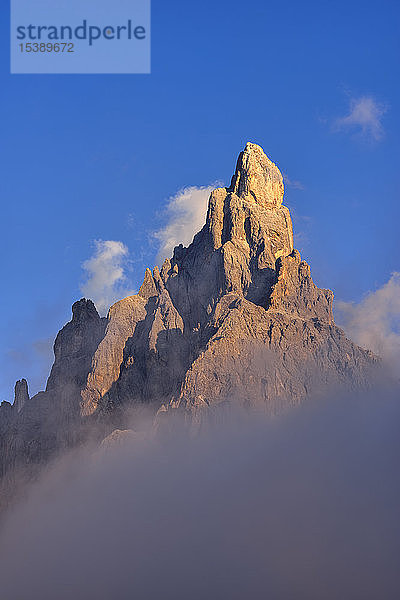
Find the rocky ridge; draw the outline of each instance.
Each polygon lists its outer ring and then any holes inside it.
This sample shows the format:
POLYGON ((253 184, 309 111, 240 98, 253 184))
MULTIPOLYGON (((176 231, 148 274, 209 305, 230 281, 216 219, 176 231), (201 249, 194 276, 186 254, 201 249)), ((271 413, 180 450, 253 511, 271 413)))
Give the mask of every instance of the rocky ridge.
POLYGON ((279 169, 256 144, 248 143, 240 154, 230 187, 216 189, 211 193, 205 225, 188 247, 176 246, 172 259, 166 259, 161 268, 147 269, 139 294, 122 299, 111 307, 106 318, 100 318, 92 302, 84 299, 74 304, 72 319, 58 334, 54 345, 55 359, 45 391, 29 399, 26 381, 17 382, 14 405, 3 403, 0 409, 1 473, 6 473, 17 463, 41 463, 58 450, 76 444, 86 436, 88 424, 101 422, 105 436, 116 427, 124 430, 127 411, 144 405, 160 417, 179 410, 190 423, 201 423, 205 415, 221 404, 234 400, 245 406, 255 406, 269 412, 277 412, 302 401, 310 393, 336 383, 350 387, 367 386, 370 369, 378 363, 373 354, 354 345, 335 324, 332 313, 333 295, 331 291, 318 288, 312 280, 309 266, 293 247, 293 232, 289 210, 283 205, 284 185, 279 169))

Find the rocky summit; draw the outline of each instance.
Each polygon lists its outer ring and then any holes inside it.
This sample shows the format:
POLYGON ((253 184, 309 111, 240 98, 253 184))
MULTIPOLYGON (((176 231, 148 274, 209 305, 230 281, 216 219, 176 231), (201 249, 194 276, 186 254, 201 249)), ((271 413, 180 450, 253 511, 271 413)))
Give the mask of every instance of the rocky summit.
POLYGON ((124 429, 135 408, 145 407, 157 416, 156 423, 179 411, 190 424, 200 424, 207 415, 230 402, 275 413, 299 403, 309 394, 337 384, 353 388, 367 385, 370 371, 379 361, 372 353, 357 346, 335 325, 332 312, 333 293, 315 286, 308 265, 293 246, 292 224, 288 208, 283 205, 284 183, 279 169, 256 144, 248 143, 239 156, 230 187, 215 189, 210 196, 206 222, 188 247, 178 246, 161 267, 146 271, 143 283, 136 295, 122 299, 111 307, 106 318, 101 318, 90 300, 83 299, 73 305, 72 320, 58 333, 54 346, 55 360, 45 390, 30 399, 25 379, 16 384, 14 404, 4 403, 0 406, 1 474, 10 473, 16 465, 41 464, 61 449, 73 446, 86 437, 93 423, 101 424, 103 438, 116 428, 124 429))

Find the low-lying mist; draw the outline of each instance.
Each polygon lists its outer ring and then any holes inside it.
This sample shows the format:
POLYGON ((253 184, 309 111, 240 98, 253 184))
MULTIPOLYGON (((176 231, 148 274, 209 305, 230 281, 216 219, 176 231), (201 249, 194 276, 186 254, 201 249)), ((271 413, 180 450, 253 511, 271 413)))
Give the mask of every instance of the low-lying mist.
POLYGON ((400 408, 396 392, 384 390, 359 397, 339 395, 309 402, 283 416, 272 418, 233 411, 225 424, 206 429, 193 438, 177 428, 172 436, 127 436, 125 442, 98 450, 91 447, 71 454, 56 462, 8 516, 1 529, 0 596, 5 600, 123 600, 182 599, 355 600, 396 600, 400 597, 400 489, 398 472, 400 408))

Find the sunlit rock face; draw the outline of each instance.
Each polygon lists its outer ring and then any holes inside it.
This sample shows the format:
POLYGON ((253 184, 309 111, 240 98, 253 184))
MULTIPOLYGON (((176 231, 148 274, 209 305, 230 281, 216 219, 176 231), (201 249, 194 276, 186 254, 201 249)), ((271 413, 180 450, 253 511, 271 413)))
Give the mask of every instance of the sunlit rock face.
POLYGON ((244 197, 251 196, 259 204, 264 206, 273 205, 278 206, 282 204, 284 192, 283 178, 278 168, 265 154, 260 146, 252 143, 247 143, 244 151, 239 156, 235 173, 233 177, 230 189, 239 196, 244 197))
POLYGON ((14 407, 5 404, 0 413, 4 414, 2 431, 3 471, 20 459, 40 462, 58 448, 73 445, 85 435, 85 427, 94 420, 101 420, 107 433, 116 428, 124 429, 127 410, 145 405, 155 413, 162 407, 163 417, 171 411, 181 411, 190 422, 200 422, 204 413, 230 400, 276 413, 302 401, 308 394, 335 383, 353 387, 367 385, 370 368, 378 362, 371 353, 354 345, 334 323, 332 313, 333 293, 315 286, 308 265, 293 247, 292 224, 288 208, 283 205, 284 186, 281 172, 257 144, 248 143, 240 156, 229 188, 218 188, 211 192, 205 224, 187 248, 179 246, 160 268, 147 269, 139 294, 122 299, 111 307, 106 319, 101 319, 91 301, 83 299, 74 304, 72 320, 58 334, 55 344, 55 361, 45 391, 30 399, 21 383, 14 407))
POLYGON ((261 405, 271 412, 299 402, 314 387, 336 381, 357 385, 365 383, 365 372, 374 361, 372 355, 352 344, 334 324, 332 313, 333 293, 319 288, 313 282, 308 265, 293 248, 293 232, 289 210, 283 204, 283 179, 278 167, 266 156, 259 145, 248 143, 241 153, 229 188, 218 188, 211 193, 205 225, 188 248, 176 247, 172 258, 165 261, 160 269, 148 270, 138 295, 124 299, 110 309, 107 332, 96 353, 92 372, 82 393, 84 414, 107 410, 119 403, 154 402, 156 406, 183 407, 190 412, 240 395, 245 403, 261 405), (95 382, 107 382, 103 387, 95 382))

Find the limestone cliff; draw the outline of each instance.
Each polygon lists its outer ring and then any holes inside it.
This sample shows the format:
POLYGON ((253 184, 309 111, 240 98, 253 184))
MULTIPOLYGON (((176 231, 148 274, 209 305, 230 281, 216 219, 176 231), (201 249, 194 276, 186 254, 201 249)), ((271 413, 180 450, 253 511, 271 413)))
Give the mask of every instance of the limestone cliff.
POLYGON ((274 412, 300 402, 309 393, 338 382, 350 387, 367 385, 370 368, 378 361, 371 353, 354 345, 334 323, 332 313, 333 293, 315 286, 308 265, 293 247, 293 233, 289 210, 282 204, 284 192, 283 178, 277 166, 269 160, 259 146, 248 143, 239 157, 230 187, 216 189, 211 193, 205 225, 187 248, 179 245, 159 269, 147 270, 138 294, 121 300, 111 307, 106 319, 100 318, 92 302, 83 299, 74 305, 72 320, 58 334, 55 344, 55 361, 45 391, 30 399, 24 384, 19 384, 14 407, 5 404, 0 410, 0 423, 3 473, 17 458, 41 462, 56 449, 75 444, 84 435, 86 423, 102 421, 106 433, 116 426, 123 428, 127 409, 145 404, 155 413, 162 407, 163 413, 179 409, 191 422, 198 422, 205 413, 222 402, 235 401, 274 412))

